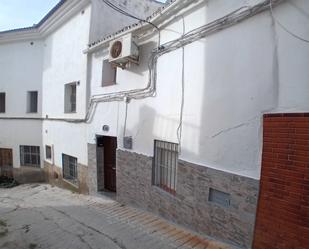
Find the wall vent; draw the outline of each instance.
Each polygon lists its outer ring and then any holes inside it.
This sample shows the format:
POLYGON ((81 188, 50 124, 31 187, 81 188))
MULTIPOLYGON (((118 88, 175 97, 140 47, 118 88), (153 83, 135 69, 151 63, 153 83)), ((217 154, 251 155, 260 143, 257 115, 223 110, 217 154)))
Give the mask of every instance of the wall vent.
POLYGON ((229 207, 230 205, 231 200, 230 199, 230 194, 224 192, 211 188, 209 190, 209 202, 212 202, 220 205, 224 207, 229 207))

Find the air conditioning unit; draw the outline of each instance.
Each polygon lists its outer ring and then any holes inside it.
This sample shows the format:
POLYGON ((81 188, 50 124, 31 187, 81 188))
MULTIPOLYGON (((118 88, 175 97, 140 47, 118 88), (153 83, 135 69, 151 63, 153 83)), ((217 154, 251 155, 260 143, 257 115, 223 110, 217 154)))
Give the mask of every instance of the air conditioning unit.
POLYGON ((124 36, 110 42, 109 49, 109 61, 117 66, 124 68, 128 62, 132 62, 136 64, 138 64, 139 58, 139 52, 138 47, 132 36, 132 34, 129 34, 124 36))

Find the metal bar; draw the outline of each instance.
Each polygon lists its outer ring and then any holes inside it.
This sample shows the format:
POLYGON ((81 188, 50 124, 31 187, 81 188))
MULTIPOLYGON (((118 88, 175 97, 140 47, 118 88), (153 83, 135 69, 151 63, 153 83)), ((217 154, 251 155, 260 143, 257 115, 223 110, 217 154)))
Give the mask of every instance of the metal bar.
POLYGON ((155 163, 155 185, 158 185, 159 180, 158 182, 159 175, 158 162, 159 154, 158 156, 159 151, 158 153, 158 149, 157 145, 158 147, 158 143, 156 140, 155 143, 156 156, 155 163))
POLYGON ((173 188, 176 192, 176 180, 177 170, 176 172, 177 165, 178 161, 177 163, 178 157, 178 145, 175 144, 175 149, 174 164, 174 180, 173 185, 174 183, 174 188, 173 188))
POLYGON ((154 140, 154 147, 153 154, 154 156, 152 164, 152 185, 155 185, 155 176, 156 170, 155 172, 156 158, 156 147, 155 143, 156 143, 154 140))
MULTIPOLYGON (((173 154, 171 150, 169 153, 170 158, 169 159, 170 164, 169 162, 170 177, 169 184, 169 188, 172 189, 172 162, 173 154)), ((173 144, 170 144, 170 147, 172 151, 173 144)))
POLYGON ((167 180, 167 164, 168 166, 167 157, 167 148, 168 144, 166 143, 164 143, 164 183, 165 187, 168 187, 167 180))

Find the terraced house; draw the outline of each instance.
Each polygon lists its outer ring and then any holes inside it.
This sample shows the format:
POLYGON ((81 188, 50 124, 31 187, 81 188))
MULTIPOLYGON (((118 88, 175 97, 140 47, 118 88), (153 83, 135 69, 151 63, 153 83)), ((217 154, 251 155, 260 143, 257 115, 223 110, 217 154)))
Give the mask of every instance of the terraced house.
POLYGON ((0 167, 3 172, 11 173, 21 182, 46 181, 87 194, 109 191, 116 192, 117 200, 155 213, 171 221, 195 231, 244 248, 305 248, 309 243, 308 191, 309 181, 309 92, 308 78, 309 52, 309 2, 300 0, 240 0, 234 1, 216 0, 175 0, 162 4, 152 0, 143 1, 139 0, 116 1, 108 0, 63 0, 38 24, 32 27, 0 32, 0 167))

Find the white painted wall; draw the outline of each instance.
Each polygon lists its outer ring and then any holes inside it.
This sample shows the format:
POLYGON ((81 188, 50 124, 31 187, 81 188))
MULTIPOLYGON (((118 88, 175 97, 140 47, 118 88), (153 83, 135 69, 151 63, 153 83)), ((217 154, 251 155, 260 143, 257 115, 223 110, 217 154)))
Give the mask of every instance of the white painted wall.
MULTIPOLYGON (((137 20, 126 16, 121 14, 109 7, 101 0, 91 0, 93 8, 92 9, 92 16, 91 23, 90 40, 93 42, 101 39, 101 38, 111 34, 125 27, 137 22, 137 20)), ((116 0, 112 2, 115 3, 122 9, 125 10, 131 14, 143 19, 149 16, 154 12, 160 7, 162 6, 162 3, 156 1, 150 0, 116 0)))
MULTIPOLYGON (((81 119, 85 118, 87 99, 86 101, 87 78, 87 55, 82 53, 89 41, 90 18, 91 14, 91 6, 89 5, 84 9, 84 13, 80 12, 63 25, 44 40, 44 55, 43 78, 43 117, 56 118, 66 118, 81 119), (76 113, 64 113, 64 92, 65 84, 78 81, 81 83, 77 87, 77 102, 76 113)), ((87 145, 85 125, 62 122, 44 120, 43 125, 43 145, 53 145, 54 149, 54 163, 61 168, 62 165, 62 153, 68 154, 77 158, 79 163, 87 165, 87 145)))
MULTIPOLYGON (((8 44, 1 44, 0 49, 0 92, 6 92, 6 112, 0 114, 0 117, 41 117, 42 103, 42 73, 43 51, 43 45, 41 41, 36 41, 16 42, 8 44), (38 113, 27 113, 27 91, 38 91, 38 113), (33 45, 29 44, 33 42, 33 45)), ((13 163, 16 168, 20 167, 20 145, 27 145, 40 146, 40 150, 42 151, 42 138, 41 134, 42 128, 42 121, 38 120, 0 120, 0 148, 8 148, 13 149, 13 163)))
POLYGON ((24 42, 18 42, 7 44, 1 44, 0 49, 0 92, 6 92, 6 114, 0 114, 0 117, 40 117, 42 108, 42 76, 43 48, 43 44, 41 41, 28 41, 24 42), (27 113, 27 91, 38 91, 38 114, 27 113), (30 44, 33 42, 33 45, 30 44))
MULTIPOLYGON (((185 47, 185 101, 181 159, 191 162, 250 177, 259 179, 261 164, 262 130, 262 114, 270 112, 286 112, 309 111, 309 86, 308 81, 309 49, 308 45, 292 37, 273 23, 269 10, 239 24, 205 38, 185 47)), ((158 64, 157 97, 140 100, 132 100, 129 105, 126 134, 133 137, 133 151, 147 155, 153 156, 153 139, 160 139, 177 143, 176 131, 178 126, 181 98, 181 49, 159 58, 158 64)), ((145 86, 147 82, 147 74, 146 65, 148 53, 141 52, 143 57, 139 67, 134 66, 126 71, 118 70, 117 85, 104 88, 100 87, 101 81, 102 62, 107 56, 107 51, 98 51, 92 55, 92 66, 91 77, 92 95, 130 89, 145 86)), ((95 134, 118 136, 118 147, 122 148, 125 102, 101 103, 98 107, 93 121, 88 127, 88 143, 94 143, 95 134), (103 132, 102 127, 105 123, 110 126, 110 132, 103 132)), ((185 26, 186 32, 222 16, 242 6, 259 2, 258 0, 244 1, 223 1, 208 1, 185 16, 185 26)), ((309 39, 309 2, 300 0, 285 2, 275 9, 275 14, 290 30, 309 39)), ((182 19, 175 17, 173 22, 165 28, 162 34, 162 41, 165 42, 180 36, 183 31, 182 19)))
MULTIPOLYGON (((82 52, 89 40, 91 8, 89 4, 84 10, 84 14, 80 12, 42 40, 36 40, 32 46, 29 41, 4 44, 0 44, 0 92, 6 92, 6 114, 0 114, 0 117, 37 117, 62 118, 84 118, 86 106, 87 56, 82 52), (64 114, 64 85, 73 81, 81 82, 77 88, 77 112, 73 114, 64 114), (26 103, 27 91, 39 90, 39 112, 35 114, 26 114, 26 103)), ((55 165, 62 166, 61 154, 65 153, 77 157, 79 163, 87 164, 87 146, 85 125, 76 125, 69 123, 52 121, 28 120, 0 120, 0 148, 13 148, 13 155, 14 167, 20 167, 19 145, 36 145, 41 147, 41 167, 45 158, 45 145, 54 145, 55 165)))
MULTIPOLYGON (((262 114, 269 112, 293 112, 309 110, 309 88, 308 79, 309 49, 308 45, 292 37, 272 22, 271 13, 267 11, 248 20, 185 47, 185 99, 181 159, 226 171, 255 178, 260 178, 262 135, 262 114)), ((92 95, 146 87, 148 77, 147 62, 151 48, 155 46, 156 36, 141 46, 141 61, 139 66, 132 66, 127 70, 117 70, 117 85, 101 88, 102 61, 107 58, 107 51, 99 51, 91 55, 90 72, 87 71, 87 56, 82 53, 88 43, 90 24, 91 6, 85 9, 84 14, 79 13, 42 41, 34 41, 34 45, 30 46, 30 41, 0 45, 0 91, 7 91, 7 113, 1 116, 30 116, 26 112, 26 91, 39 89, 39 113, 33 116, 47 115, 51 118, 83 118, 86 112, 87 76, 91 78, 90 82, 92 95), (73 81, 80 81, 77 91, 77 114, 64 114, 64 85, 73 81)), ((77 157, 79 163, 87 165, 87 143, 95 143, 95 135, 118 136, 118 146, 122 149, 125 107, 125 102, 99 103, 92 122, 88 124, 75 124, 56 121, 44 121, 42 126, 41 121, 7 121, 1 120, 0 147, 13 148, 14 166, 19 167, 19 145, 40 145, 42 153, 44 145, 54 145, 55 165, 62 166, 61 154, 65 153, 77 157), (110 132, 103 132, 101 127, 106 124, 110 126, 110 132)), ((181 63, 182 49, 160 57, 158 64, 157 97, 140 100, 133 100, 129 103, 126 134, 133 136, 133 151, 153 156, 153 139, 160 139, 178 143, 176 133, 179 122, 181 91, 181 63)), ((222 16, 244 5, 250 5, 261 0, 232 1, 212 0, 185 14, 185 28, 186 32, 222 16)), ((302 37, 309 37, 308 22, 309 2, 302 0, 286 2, 275 8, 275 16, 291 30, 302 37)), ((162 30, 162 43, 180 36, 183 32, 183 23, 180 17, 174 17, 172 22, 162 30)))
MULTIPOLYGON (((85 124, 73 124, 64 122, 52 121, 44 121, 43 124, 42 135, 43 133, 43 144, 53 146, 54 153, 53 163, 59 167, 62 167, 62 153, 72 156, 77 158, 79 163, 86 165, 88 164, 87 160, 87 144, 86 137, 87 137, 85 124)), ((44 155, 45 158, 45 152, 44 155)))
POLYGON ((42 141, 42 121, 20 120, 0 120, 0 148, 7 148, 13 150, 13 164, 14 168, 20 168, 20 145, 40 146, 41 160, 41 167, 43 164, 43 159, 42 155, 43 150, 42 141))
POLYGON ((43 117, 47 115, 51 118, 84 118, 85 114, 86 98, 87 56, 82 51, 87 46, 89 39, 89 35, 91 7, 89 6, 85 8, 84 14, 79 13, 73 17, 50 35, 44 40, 44 53, 43 76, 43 117), (75 114, 70 114, 64 113, 64 85, 76 81, 80 81, 80 85, 77 88, 77 110, 75 114))

